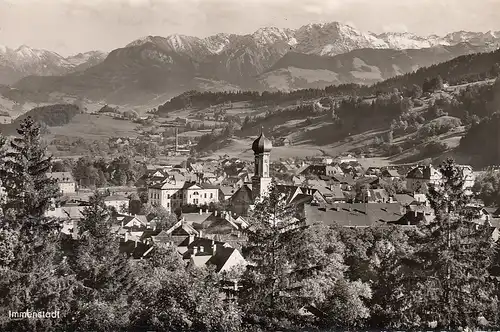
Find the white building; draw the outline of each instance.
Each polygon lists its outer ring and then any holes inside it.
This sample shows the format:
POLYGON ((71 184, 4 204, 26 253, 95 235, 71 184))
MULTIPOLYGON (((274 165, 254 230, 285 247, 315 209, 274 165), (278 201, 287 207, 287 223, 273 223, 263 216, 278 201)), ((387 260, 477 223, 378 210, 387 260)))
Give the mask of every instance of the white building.
POLYGON ((180 207, 183 204, 184 194, 183 190, 186 184, 186 181, 179 181, 172 179, 173 180, 168 180, 162 183, 154 184, 148 188, 148 194, 150 202, 154 206, 161 206, 165 208, 168 212, 174 212, 176 208, 180 207))
POLYGON ((184 196, 183 194, 184 199, 183 204, 191 204, 200 206, 218 202, 218 197, 219 191, 218 187, 212 185, 206 184, 191 184, 184 189, 184 196))
MULTIPOLYGON (((411 192, 419 192, 422 188, 427 188, 429 184, 438 185, 443 182, 443 175, 439 169, 431 165, 427 166, 418 166, 414 168, 407 174, 406 179, 406 183, 407 189, 411 192)), ((459 165, 458 168, 462 169, 463 181, 464 179, 463 190, 468 194, 472 194, 472 188, 474 184, 475 180, 475 176, 473 172, 472 167, 467 165, 459 165)))
POLYGON ((55 179, 62 194, 74 194, 76 191, 76 184, 71 173, 67 172, 49 172, 51 173, 47 173, 47 177, 51 179, 55 179))
POLYGON ((122 213, 127 213, 129 210, 129 200, 127 197, 119 195, 112 195, 104 198, 104 202, 106 206, 111 207, 113 207, 117 212, 122 213))
POLYGON ((439 169, 436 168, 431 165, 427 166, 418 166, 414 168, 406 175, 406 181, 407 191, 419 193, 423 190, 425 192, 430 184, 435 185, 442 183, 442 174, 439 169))
POLYGON ((178 208, 184 205, 190 204, 200 206, 218 202, 219 200, 219 188, 209 184, 197 184, 190 182, 172 180, 168 180, 165 182, 153 185, 147 189, 150 201, 153 206, 162 206, 169 212, 173 212, 178 208))

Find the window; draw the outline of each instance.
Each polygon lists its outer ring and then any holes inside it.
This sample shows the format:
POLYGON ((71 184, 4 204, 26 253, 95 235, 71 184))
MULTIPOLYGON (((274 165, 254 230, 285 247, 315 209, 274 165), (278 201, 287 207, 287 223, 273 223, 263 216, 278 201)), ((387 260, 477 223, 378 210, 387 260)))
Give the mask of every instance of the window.
POLYGON ((210 198, 213 198, 213 193, 210 193, 210 198))
POLYGON ((198 204, 198 199, 195 199, 193 200, 194 204, 198 204))
POLYGON ((193 195, 199 195, 199 193, 198 192, 194 192, 193 195))
POLYGON ((167 198, 170 199, 171 197, 171 195, 169 194, 167 194, 167 198))
POLYGON ((207 196, 207 195, 208 194, 204 193, 204 197, 206 200, 207 196))

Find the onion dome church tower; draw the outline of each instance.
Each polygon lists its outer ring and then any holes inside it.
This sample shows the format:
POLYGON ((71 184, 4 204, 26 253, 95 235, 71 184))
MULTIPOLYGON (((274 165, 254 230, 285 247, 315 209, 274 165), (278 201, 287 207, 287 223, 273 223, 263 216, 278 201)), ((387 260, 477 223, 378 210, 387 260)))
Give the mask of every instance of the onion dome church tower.
POLYGON ((271 185, 272 179, 270 176, 270 154, 272 147, 272 142, 264 136, 263 130, 261 128, 261 133, 259 137, 253 142, 252 147, 253 152, 254 150, 255 162, 255 170, 254 175, 252 178, 252 195, 254 200, 258 197, 266 196, 269 192, 269 186, 271 185))

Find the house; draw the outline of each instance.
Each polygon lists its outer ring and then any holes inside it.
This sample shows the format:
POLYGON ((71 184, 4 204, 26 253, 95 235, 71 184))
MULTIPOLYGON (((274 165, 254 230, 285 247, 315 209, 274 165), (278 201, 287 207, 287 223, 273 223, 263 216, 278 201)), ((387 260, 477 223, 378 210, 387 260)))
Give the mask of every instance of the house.
POLYGON ((368 203, 393 203, 392 199, 389 195, 385 189, 367 189, 365 195, 365 202, 368 203))
POLYGON ((45 217, 51 217, 65 219, 77 220, 83 218, 83 213, 84 209, 88 206, 88 204, 82 203, 68 203, 61 206, 52 208, 53 209, 48 209, 45 213, 45 217))
POLYGON ((107 207, 109 207, 114 208, 117 212, 122 213, 127 213, 129 210, 129 200, 127 197, 120 195, 112 195, 104 198, 104 202, 107 207))
POLYGON ((324 165, 310 165, 299 173, 301 175, 311 175, 322 176, 320 175, 327 176, 342 175, 344 174, 342 170, 339 166, 335 165, 336 166, 323 164, 324 165))
POLYGON ((429 185, 438 185, 442 183, 443 177, 439 169, 436 168, 431 165, 427 166, 418 166, 414 168, 407 174, 406 179, 407 191, 420 193, 427 191, 429 185))
MULTIPOLYGON (((429 184, 438 185, 443 182, 443 177, 440 170, 431 165, 427 166, 418 166, 414 168, 408 173, 406 177, 407 189, 412 192, 419 192, 419 194, 422 189, 426 190, 429 184)), ((465 165, 458 165, 458 168, 462 171, 463 181, 463 189, 465 193, 471 195, 473 186, 475 181, 475 175, 473 171, 471 166, 465 165)))
POLYGON ((280 137, 275 140, 275 145, 278 146, 288 146, 292 145, 292 140, 290 138, 286 137, 280 137))
POLYGON ((180 217, 180 220, 185 223, 191 225, 191 226, 196 223, 198 224, 202 223, 211 216, 212 212, 210 212, 207 210, 203 211, 201 208, 198 213, 182 213, 180 217))
POLYGON ((471 166, 467 165, 459 165, 458 167, 461 169, 464 182, 463 187, 464 190, 466 194, 471 195, 472 195, 472 189, 474 185, 476 177, 471 166))
POLYGON ((229 201, 232 196, 235 192, 236 190, 232 187, 227 186, 223 186, 219 188, 219 200, 222 201, 229 201))
POLYGON ((327 198, 328 203, 346 203, 347 198, 346 197, 340 185, 333 185, 329 187, 332 196, 325 196, 326 200, 327 198))
POLYGON ((393 180, 400 179, 401 177, 397 170, 393 169, 383 169, 380 175, 383 178, 393 180))
POLYGON ((139 259, 149 258, 154 248, 154 246, 143 243, 136 239, 132 239, 120 242, 119 248, 120 252, 125 253, 130 257, 135 260, 141 260, 139 259))
POLYGON ((183 205, 190 204, 200 206, 204 205, 208 205, 211 203, 215 203, 219 201, 218 195, 219 193, 219 188, 213 185, 204 183, 205 184, 189 184, 183 188, 184 192, 183 198, 184 196, 183 205))
POLYGON ((403 206, 407 206, 411 204, 415 201, 415 198, 412 196, 408 194, 395 194, 394 196, 394 200, 403 206))
POLYGON ((76 191, 76 183, 71 173, 69 172, 51 172, 46 174, 48 178, 53 179, 55 179, 59 188, 60 192, 63 194, 74 194, 76 191))
POLYGON ((330 182, 330 186, 333 185, 340 185, 343 191, 351 191, 354 186, 355 186, 356 182, 356 181, 353 176, 348 175, 345 175, 341 176, 334 176, 332 177, 332 181, 330 182))
MULTIPOLYGON (((186 181, 178 181, 174 179, 169 179, 169 180, 158 183, 151 185, 148 189, 148 194, 150 202, 154 206, 161 206, 169 212, 173 212, 183 204, 184 200, 184 192, 183 190, 186 185, 186 181)), ((189 182, 187 185, 190 186, 189 182)))
POLYGON ((165 243, 172 244, 177 246, 183 242, 187 237, 194 236, 200 236, 201 234, 190 225, 183 220, 180 220, 168 230, 163 230, 159 233, 151 237, 151 243, 165 243))
POLYGON ((197 223, 193 223, 193 228, 201 232, 206 236, 215 235, 222 235, 233 234, 237 237, 240 237, 243 230, 247 228, 250 225, 244 219, 240 217, 236 218, 233 217, 230 212, 223 211, 219 213, 218 211, 214 211, 213 213, 201 222, 197 223))
POLYGON ((335 162, 339 164, 348 163, 356 163, 357 161, 357 159, 350 154, 342 156, 340 156, 336 158, 335 162))
POLYGON ((235 193, 231 196, 230 201, 230 209, 232 213, 243 216, 247 216, 250 208, 254 201, 253 196, 252 184, 244 184, 241 188, 237 189, 235 193))
POLYGON ((185 242, 181 243, 178 248, 179 252, 183 255, 183 259, 188 262, 188 265, 197 267, 214 266, 216 273, 220 273, 229 272, 230 270, 239 266, 245 266, 247 263, 241 254, 237 249, 231 247, 225 243, 210 239, 202 238, 188 237, 185 242))
POLYGON ((144 216, 146 215, 136 215, 132 216, 128 215, 119 215, 115 217, 116 222, 120 224, 122 229, 152 229, 156 228, 156 218, 152 215, 144 216))

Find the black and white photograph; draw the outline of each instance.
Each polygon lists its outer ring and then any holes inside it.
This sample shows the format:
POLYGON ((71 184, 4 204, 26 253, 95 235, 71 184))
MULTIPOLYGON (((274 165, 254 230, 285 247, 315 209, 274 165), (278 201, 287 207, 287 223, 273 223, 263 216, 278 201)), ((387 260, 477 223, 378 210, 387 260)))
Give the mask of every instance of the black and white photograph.
POLYGON ((500 331, 500 0, 0 0, 0 332, 189 332, 500 331))

